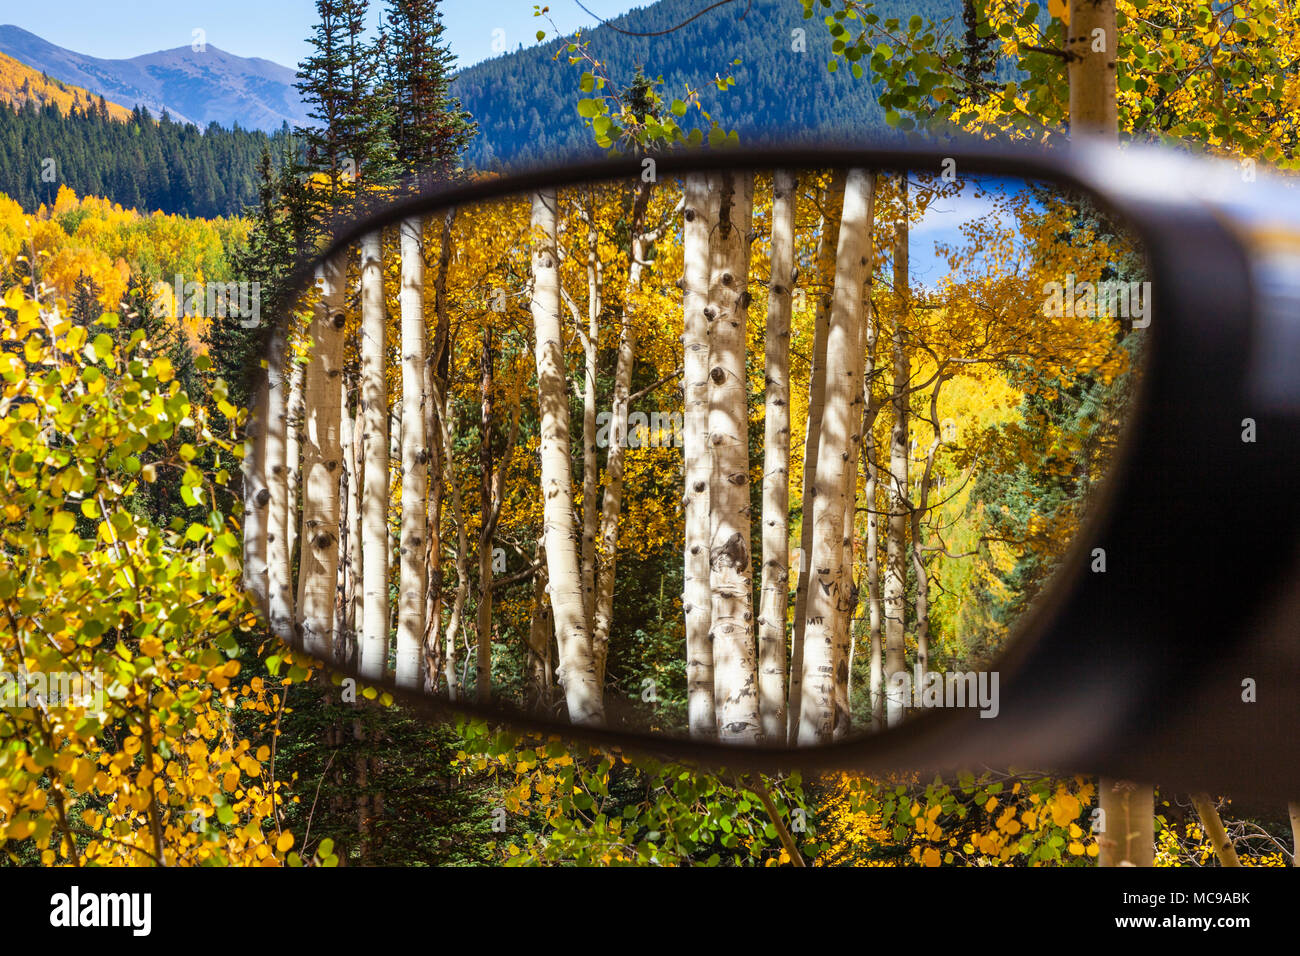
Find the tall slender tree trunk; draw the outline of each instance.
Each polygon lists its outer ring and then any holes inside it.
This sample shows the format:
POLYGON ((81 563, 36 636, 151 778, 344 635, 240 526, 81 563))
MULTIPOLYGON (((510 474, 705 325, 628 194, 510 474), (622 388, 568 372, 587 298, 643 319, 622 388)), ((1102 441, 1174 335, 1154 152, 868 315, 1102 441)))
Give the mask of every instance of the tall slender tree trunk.
POLYGON ((797 180, 792 172, 779 170, 773 174, 772 227, 767 319, 765 329, 765 403, 761 594, 758 642, 759 704, 763 739, 782 743, 786 737, 786 623, 789 592, 789 509, 790 395, 789 368, 793 286, 796 280, 794 250, 797 180))
POLYGON ((443 481, 451 496, 453 525, 456 529, 455 567, 457 580, 445 634, 442 639, 442 666, 449 700, 455 701, 461 698, 461 684, 457 667, 458 643, 469 586, 468 556, 469 550, 461 484, 455 473, 454 448, 451 437, 449 417, 450 406, 442 396, 441 385, 435 382, 432 386, 432 392, 438 411, 436 422, 442 446, 443 481))
POLYGON ((363 601, 364 610, 360 654, 360 673, 363 678, 383 678, 387 667, 389 619, 389 535, 388 528, 390 444, 388 432, 389 414, 385 373, 386 355, 386 319, 383 290, 381 236, 372 232, 360 240, 361 266, 360 288, 361 308, 361 426, 365 442, 362 499, 363 601))
POLYGON ((480 355, 480 384, 481 406, 480 435, 480 515, 482 521, 477 551, 479 596, 477 617, 476 702, 485 705, 491 701, 492 582, 492 551, 493 529, 489 516, 494 512, 492 436, 493 416, 493 359, 490 328, 483 331, 480 355))
POLYGON ((362 494, 364 463, 364 436, 360 420, 361 413, 359 380, 355 372, 351 378, 352 390, 358 397, 356 410, 348 412, 351 430, 351 442, 343 447, 347 460, 349 491, 349 588, 346 596, 348 603, 349 629, 338 659, 354 669, 358 666, 360 648, 360 635, 364 620, 362 526, 362 494))
POLYGON ((431 694, 437 690, 442 654, 442 623, 443 587, 441 526, 445 494, 444 468, 440 424, 444 409, 438 396, 447 392, 450 344, 450 323, 447 302, 447 285, 452 249, 451 227, 456 214, 453 208, 442 217, 437 270, 434 281, 434 307, 436 323, 432 351, 425 364, 426 432, 430 449, 428 519, 426 623, 423 644, 425 690, 431 694))
POLYGON ((544 538, 538 540, 533 586, 533 601, 528 638, 528 652, 526 666, 526 695, 529 705, 541 710, 551 707, 553 694, 552 675, 553 663, 551 653, 553 629, 551 609, 547 596, 548 578, 546 570, 545 545, 544 538))
POLYGON ((844 535, 848 482, 856 452, 852 436, 861 423, 860 349, 863 312, 862 292, 869 256, 872 220, 872 175, 865 170, 852 169, 846 177, 826 351, 826 406, 819 438, 812 516, 814 528, 804 635, 802 696, 798 741, 802 746, 826 743, 832 739, 835 717, 834 641, 850 608, 850 570, 844 567, 844 535))
MULTIPOLYGON (((599 464, 596 444, 597 424, 597 365, 599 338, 599 321, 603 308, 603 268, 598 253, 599 233, 597 229, 597 215, 595 191, 588 191, 590 205, 586 217, 586 267, 588 283, 588 298, 587 330, 584 341, 583 450, 583 476, 581 554, 583 598, 588 621, 594 622, 596 611, 596 540, 598 521, 599 464)), ((597 653, 597 675, 603 680, 603 661, 597 653)))
POLYGON ((687 662, 688 723, 691 737, 713 737, 716 733, 714 693, 714 661, 710 630, 712 612, 709 561, 711 460, 708 443, 709 387, 709 321, 707 316, 710 282, 710 247, 719 209, 715 177, 690 173, 685 177, 684 216, 683 310, 684 321, 683 356, 685 497, 684 588, 683 596, 687 662))
POLYGON ((901 211, 895 225, 893 278, 897 310, 892 336, 893 377, 891 402, 893 414, 890 447, 886 563, 883 602, 885 641, 886 721, 890 727, 901 721, 910 697, 905 688, 906 668, 905 653, 908 503, 909 409, 910 362, 907 350, 907 324, 910 319, 910 292, 908 282, 908 243, 909 239, 907 185, 905 178, 900 180, 901 211))
POLYGON ((922 519, 928 509, 936 453, 941 444, 941 424, 938 417, 938 404, 940 392, 947 378, 946 374, 940 373, 933 386, 930 398, 930 422, 934 430, 934 435, 927 453, 914 507, 910 516, 911 548, 916 586, 915 608, 917 653, 913 685, 916 704, 922 706, 924 681, 929 669, 929 601, 930 585, 926 563, 922 519))
POLYGON ((242 587, 254 600, 258 608, 269 615, 269 572, 267 560, 270 491, 268 487, 270 474, 266 466, 266 445, 272 411, 271 401, 275 378, 282 374, 274 368, 275 362, 273 355, 268 362, 268 383, 258 396, 256 413, 249 422, 245 434, 245 456, 242 464, 243 492, 243 564, 242 587))
POLYGON ((599 531, 600 546, 593 631, 593 652, 598 680, 603 687, 613 615, 613 598, 618 547, 618 526, 622 500, 630 387, 636 347, 634 310, 630 302, 632 294, 640 287, 648 237, 644 233, 644 222, 650 196, 650 185, 643 182, 637 190, 630 223, 630 263, 621 321, 606 462, 606 482, 601 504, 599 531))
POLYGON ((1070 15, 1066 48, 1070 56, 1068 60, 1070 127, 1071 136, 1095 136, 1113 140, 1117 138, 1117 78, 1116 63, 1117 41, 1115 0, 1070 0, 1070 15))
POLYGON ((294 612, 292 581, 290 530, 296 523, 295 497, 290 494, 288 480, 290 473, 296 470, 296 462, 289 458, 289 408, 286 395, 286 365, 290 360, 288 356, 288 343, 281 332, 277 331, 271 345, 273 352, 268 373, 268 412, 270 416, 264 439, 264 472, 267 477, 268 500, 265 533, 267 592, 269 604, 269 618, 273 633, 283 641, 291 638, 294 612))
POLYGON ((863 385, 867 370, 867 342, 868 326, 873 320, 870 305, 870 290, 874 266, 873 236, 875 201, 875 177, 872 173, 865 184, 867 209, 865 231, 860 241, 862 281, 859 291, 858 337, 851 351, 852 393, 850 443, 844 469, 845 491, 843 542, 844 555, 841 603, 845 605, 845 611, 837 620, 837 629, 834 639, 834 671, 835 699, 834 736, 838 739, 846 737, 851 728, 851 684, 855 637, 854 629, 859 587, 854 576, 856 535, 858 466, 864 434, 872 423, 867 419, 870 408, 863 385))
POLYGON ((1154 865, 1154 789, 1150 786, 1103 778, 1099 785, 1099 803, 1104 812, 1104 830, 1098 838, 1099 849, 1098 866, 1108 867, 1121 866, 1150 867, 1154 865))
POLYGON ((340 491, 339 556, 339 590, 337 601, 335 625, 336 658, 343 667, 352 667, 355 661, 356 635, 356 580, 360 570, 358 543, 360 525, 357 509, 359 498, 356 493, 358 477, 355 465, 355 421, 350 409, 346 375, 341 375, 340 382, 341 429, 340 434, 343 465, 340 491))
POLYGON ((748 397, 746 361, 750 233, 752 222, 753 180, 749 173, 723 173, 716 240, 711 251, 712 268, 709 308, 712 312, 709 402, 709 439, 713 460, 709 493, 711 514, 710 539, 711 635, 713 643, 716 716, 719 739, 753 743, 760 734, 757 663, 754 641, 748 439, 748 397))
POLYGON ((869 623, 869 693, 871 702, 872 730, 879 731, 885 727, 884 708, 882 644, 882 627, 879 552, 878 468, 874 458, 874 440, 869 433, 866 438, 868 446, 867 478, 865 496, 871 510, 867 516, 866 565, 869 623))
POLYGON ((400 686, 418 688, 427 605, 428 464, 430 442, 426 433, 425 403, 430 402, 425 390, 427 332, 424 317, 423 219, 416 217, 400 223, 401 281, 399 296, 401 319, 402 379, 401 427, 401 513, 399 539, 400 557, 395 679, 400 686))
POLYGON ((338 554, 337 540, 339 475, 342 467, 342 450, 340 438, 342 357, 343 353, 345 260, 337 258, 322 264, 316 275, 321 294, 309 328, 310 358, 305 374, 304 388, 305 426, 303 432, 303 498, 297 612, 302 631, 303 647, 314 656, 327 659, 332 653, 338 554))
POLYGON ((787 735, 790 743, 796 742, 802 712, 804 641, 814 525, 813 518, 817 460, 825 402, 826 343, 828 335, 845 175, 841 169, 833 173, 828 187, 823 191, 820 236, 817 254, 817 283, 826 290, 818 295, 814 318, 814 339, 812 353, 804 451, 804 467, 801 500, 800 565, 798 572, 793 620, 789 688, 787 706, 787 735))
POLYGON ((557 195, 553 189, 535 193, 532 198, 532 302, 539 395, 541 475, 548 570, 560 661, 557 673, 564 688, 570 721, 579 724, 600 724, 604 718, 602 686, 597 682, 592 650, 592 639, 583 597, 577 533, 573 509, 568 402, 560 313, 561 300, 559 276, 557 195))
POLYGON ((1197 792, 1190 795, 1194 807, 1201 821, 1207 837, 1210 841, 1221 867, 1240 867, 1241 864, 1233 844, 1227 833, 1215 803, 1208 793, 1197 792))
MULTIPOLYGON (((284 436, 285 450, 284 457, 286 493, 285 533, 285 554, 291 562, 297 543, 297 523, 288 516, 297 514, 300 506, 301 488, 301 431, 305 416, 305 408, 303 404, 303 390, 305 382, 305 368, 302 363, 295 361, 290 363, 284 436)), ((289 576, 286 572, 285 581, 288 588, 289 576)))

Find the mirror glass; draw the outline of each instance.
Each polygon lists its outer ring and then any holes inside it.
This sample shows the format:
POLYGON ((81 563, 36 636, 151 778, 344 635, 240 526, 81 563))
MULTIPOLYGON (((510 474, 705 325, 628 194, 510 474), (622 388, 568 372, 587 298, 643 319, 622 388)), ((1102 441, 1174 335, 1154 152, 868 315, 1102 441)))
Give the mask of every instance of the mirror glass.
POLYGON ((246 578, 276 635, 347 672, 459 701, 487 703, 580 723, 743 744, 813 745, 888 729, 930 708, 968 707, 997 718, 1000 662, 1023 616, 1043 595, 1106 476, 1131 408, 1153 305, 1141 247, 1088 199, 1045 183, 978 175, 936 170, 813 169, 716 172, 578 184, 395 220, 315 268, 316 281, 275 323, 247 466, 246 578))

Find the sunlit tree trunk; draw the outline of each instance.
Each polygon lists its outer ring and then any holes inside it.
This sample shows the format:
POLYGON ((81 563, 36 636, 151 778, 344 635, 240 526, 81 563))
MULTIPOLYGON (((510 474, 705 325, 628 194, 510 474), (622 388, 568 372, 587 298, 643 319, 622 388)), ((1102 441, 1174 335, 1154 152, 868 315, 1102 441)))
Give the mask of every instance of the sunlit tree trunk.
POLYGON ((1103 778, 1099 782, 1099 804, 1104 813, 1104 829, 1098 836, 1099 853, 1098 866, 1108 867, 1123 866, 1150 867, 1154 865, 1154 787, 1103 778))
POLYGON ((1226 867, 1241 867, 1240 862, 1234 846, 1226 831, 1216 805, 1208 793, 1198 792, 1190 794, 1191 800, 1221 866, 1226 867))
POLYGON ((560 658, 557 674, 565 691, 570 721, 580 724, 603 722, 602 686, 597 682, 592 652, 592 640, 583 597, 577 532, 573 510, 568 401, 560 312, 559 258, 557 244, 557 198, 554 190, 544 190, 532 196, 532 302, 539 395, 541 475, 548 569, 552 605, 560 658))
POLYGON ((449 699, 455 701, 461 697, 461 686, 457 669, 458 643, 469 587, 469 547, 461 484, 455 472, 454 446, 452 442, 449 419, 450 405, 442 396, 441 383, 433 382, 432 394, 438 409, 436 421, 442 446, 443 486, 450 491, 453 525, 456 529, 455 564, 457 584, 453 597, 446 630, 441 642, 443 672, 449 699))
POLYGON ((289 531, 296 524, 295 497, 290 494, 288 480, 297 463, 291 464, 287 435, 290 429, 286 392, 285 363, 289 361, 285 336, 278 331, 273 337, 271 366, 268 370, 268 412, 270 416, 264 444, 264 472, 267 477, 268 500, 265 534, 267 590, 269 617, 273 633, 282 640, 288 640, 292 635, 294 608, 292 585, 291 549, 289 531))
POLYGON ((910 361, 907 351, 907 324, 910 319, 910 293, 908 283, 908 209, 906 180, 900 180, 902 210, 895 224, 893 280, 897 310, 892 336, 893 378, 891 400, 893 419, 891 432, 888 483, 888 517, 883 605, 885 640, 886 723, 892 727, 902 719, 909 697, 905 683, 894 675, 906 675, 905 650, 908 504, 909 408, 910 361))
POLYGON ((530 705, 543 710, 551 705, 553 689, 552 682, 553 665, 551 652, 553 628, 550 604, 547 596, 548 580, 546 572, 545 543, 543 538, 538 543, 533 585, 533 601, 528 638, 528 651, 526 667, 526 697, 530 705))
MULTIPOLYGON (((351 433, 351 442, 344 445, 344 454, 347 462, 349 489, 349 503, 348 510, 349 528, 348 587, 346 597, 349 628, 338 658, 353 668, 357 666, 361 630, 364 619, 362 585, 363 563, 362 538, 362 481, 364 466, 364 438, 359 420, 361 411, 359 397, 354 411, 347 411, 351 433)), ((351 378, 352 392, 359 396, 360 392, 357 376, 354 372, 351 378)))
POLYGON ((836 171, 822 195, 823 214, 821 218, 816 277, 818 291, 814 319, 814 336, 809 383, 808 410, 803 454, 804 462, 801 508, 800 554, 792 629, 789 690, 787 704, 788 739, 792 744, 797 738, 802 709, 803 679, 803 655, 808 588, 813 540, 813 506, 817 459, 825 400, 826 341, 828 333, 844 184, 844 172, 836 171))
POLYGON ((350 410, 346 376, 340 376, 341 427, 340 432, 343 465, 340 491, 339 572, 339 591, 337 601, 335 627, 336 659, 342 666, 352 666, 355 654, 356 594, 356 581, 360 568, 358 545, 360 524, 357 509, 359 499, 356 493, 358 477, 355 465, 355 420, 350 410))
POLYGON ((716 733, 713 650, 710 637, 711 605, 709 557, 711 458, 708 444, 709 384, 709 321, 705 313, 708 306, 710 282, 710 247, 717 218, 718 202, 715 178, 700 173, 685 176, 683 292, 684 338, 683 357, 685 497, 684 588, 683 594, 687 663, 688 719, 691 737, 712 737, 716 733))
MULTIPOLYGON (((291 563, 297 542, 297 523, 288 516, 296 515, 300 506, 301 488, 301 431, 305 416, 303 401, 303 392, 305 377, 305 368, 301 362, 290 362, 285 429, 284 433, 285 451, 284 463, 286 471, 285 482, 287 491, 285 518, 285 554, 291 563)), ((285 579, 288 588, 289 574, 286 570, 285 579)))
POLYGON ((337 579, 338 549, 337 545, 339 476, 342 465, 340 431, 344 314, 344 260, 334 258, 318 268, 317 281, 321 294, 308 331, 310 354, 304 384, 305 426, 303 432, 303 498, 297 610, 305 650, 322 659, 331 655, 337 579))
POLYGON ((386 350, 386 321, 382 274, 381 240, 379 233, 371 233, 360 240, 361 358, 361 406, 360 423, 364 438, 364 469, 362 495, 363 604, 364 608, 360 653, 360 674, 367 678, 383 678, 387 666, 389 618, 389 542, 388 523, 389 491, 389 463, 388 406, 385 374, 386 350))
POLYGON ((640 287, 648 237, 642 232, 650 195, 650 184, 641 184, 635 197, 630 226, 630 263, 621 322, 606 460, 606 481, 602 498, 599 531, 600 554, 596 587, 595 613, 593 629, 593 651, 598 681, 603 686, 609 639, 613 618, 613 597, 618 547, 618 526, 622 501, 630 386, 634 363, 636 342, 635 331, 636 316, 630 301, 632 294, 640 287))
POLYGON ((480 356, 480 385, 481 407, 480 430, 480 507, 481 525, 477 551, 479 593, 476 634, 477 648, 475 693, 477 704, 488 704, 491 700, 492 578, 492 554, 493 526, 489 516, 494 514, 492 437, 493 417, 493 359, 490 329, 483 329, 480 356))
POLYGON ((846 176, 826 351, 826 384, 825 407, 818 447, 812 518, 814 527, 804 634, 802 697, 798 741, 802 745, 825 743, 832 739, 835 715, 834 641, 849 610, 849 583, 844 562, 844 535, 848 480, 856 450, 852 436, 861 423, 860 349, 863 312, 862 292, 869 258, 872 205, 872 177, 866 170, 852 169, 846 176))
POLYGON ((442 619, 443 590, 441 525, 445 495, 444 466, 440 427, 443 406, 437 396, 446 393, 451 345, 447 293, 447 284, 452 248, 451 228, 456 214, 454 208, 442 217, 437 270, 434 281, 434 308, 436 323, 432 352, 425 363, 426 431, 430 448, 428 518, 426 622, 423 644, 425 690, 431 693, 437 689, 442 653, 442 619))
POLYGON ((874 263, 873 237, 875 200, 875 178, 872 174, 860 188, 866 191, 866 226, 859 244, 862 281, 859 290, 858 335, 851 352, 852 392, 849 445, 844 470, 843 573, 840 602, 844 607, 843 613, 836 618, 837 629, 834 638, 834 736, 838 739, 847 736, 851 727, 851 682, 854 647, 854 620, 858 599, 858 587, 854 575, 854 554, 856 534, 858 466, 864 430, 870 427, 867 416, 869 405, 865 400, 863 384, 865 378, 868 325, 872 322, 869 297, 874 263))
POLYGON ((914 575, 916 579, 915 609, 917 652, 913 684, 915 704, 922 707, 922 693, 925 677, 929 670, 929 601, 930 585, 925 557, 925 541, 922 529, 922 519, 928 509, 936 453, 941 443, 941 425, 938 418, 938 405, 939 395, 947 376, 942 373, 933 385, 930 398, 930 423, 935 432, 926 456, 917 494, 917 500, 910 516, 911 548, 914 575))
POLYGON ((755 741, 760 732, 752 592, 748 436, 748 401, 746 357, 750 231, 752 220, 753 182, 751 174, 723 173, 716 240, 711 251, 712 268, 709 308, 711 312, 711 339, 708 436, 713 458, 710 489, 710 584, 712 595, 711 628, 714 662, 716 721, 720 740, 755 741))
POLYGON ((794 239, 797 180, 791 172, 778 170, 774 172, 769 290, 765 335, 765 402, 761 593, 758 639, 759 704, 762 733, 765 741, 782 742, 786 735, 786 624, 789 589, 789 560, 790 344, 793 287, 795 282, 794 239))
MULTIPOLYGON (((598 253, 597 202, 592 190, 586 195, 590 206, 585 210, 586 234, 586 268, 588 285, 587 308, 587 329, 584 341, 583 446, 583 476, 581 554, 583 599, 588 622, 594 622, 596 611, 596 539, 599 517, 597 506, 599 483, 599 467, 596 443, 597 427, 597 363, 599 339, 599 321, 603 308, 603 267, 598 253)), ((603 677, 603 660, 595 650, 598 680, 603 677)))
POLYGON ((401 281, 399 300, 401 319, 402 381, 401 426, 401 513, 399 537, 400 562, 396 652, 396 680, 399 685, 413 688, 419 685, 422 646, 425 633, 428 567, 426 542, 428 521, 427 470, 430 443, 425 431, 425 412, 426 334, 424 303, 423 220, 417 217, 400 223, 401 281))

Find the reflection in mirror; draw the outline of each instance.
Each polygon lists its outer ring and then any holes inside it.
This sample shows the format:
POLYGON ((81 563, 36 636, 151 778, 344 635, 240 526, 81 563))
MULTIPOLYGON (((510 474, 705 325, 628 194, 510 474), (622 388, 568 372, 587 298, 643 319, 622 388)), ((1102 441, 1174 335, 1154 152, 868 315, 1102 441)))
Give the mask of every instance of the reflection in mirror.
POLYGON ((249 470, 246 577, 276 635, 363 679, 383 678, 456 701, 489 702, 575 722, 738 743, 809 745, 885 729, 929 708, 970 707, 997 718, 1000 658, 1019 618, 1043 593, 1109 465, 1126 417, 1152 304, 1140 249, 1087 200, 1045 184, 1012 179, 851 169, 693 174, 659 181, 608 181, 521 195, 394 222, 317 267, 316 280, 275 332, 249 470))

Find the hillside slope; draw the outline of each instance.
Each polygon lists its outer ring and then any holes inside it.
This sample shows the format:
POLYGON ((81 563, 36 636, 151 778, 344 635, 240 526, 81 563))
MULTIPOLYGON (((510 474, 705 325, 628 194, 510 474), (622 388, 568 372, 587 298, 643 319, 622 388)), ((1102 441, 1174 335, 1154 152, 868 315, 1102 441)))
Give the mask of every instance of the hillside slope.
MULTIPOLYGON (((0 101, 18 109, 31 102, 38 110, 55 104, 64 115, 74 107, 80 110, 98 103, 99 97, 83 89, 43 75, 40 71, 10 57, 0 53, 0 101)), ((132 114, 130 110, 118 104, 106 101, 105 106, 110 118, 122 121, 128 120, 132 114)))
POLYGON ((62 48, 18 27, 4 24, 0 29, 0 52, 66 83, 74 84, 127 108, 142 105, 158 116, 164 109, 177 121, 193 123, 203 128, 213 121, 229 128, 237 124, 245 129, 278 130, 286 121, 292 126, 303 123, 307 115, 294 86, 296 71, 264 59, 239 57, 209 44, 201 53, 184 46, 124 60, 101 59, 62 48))

